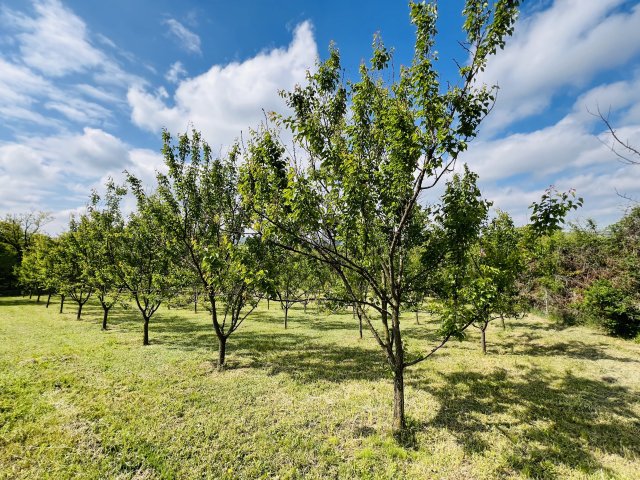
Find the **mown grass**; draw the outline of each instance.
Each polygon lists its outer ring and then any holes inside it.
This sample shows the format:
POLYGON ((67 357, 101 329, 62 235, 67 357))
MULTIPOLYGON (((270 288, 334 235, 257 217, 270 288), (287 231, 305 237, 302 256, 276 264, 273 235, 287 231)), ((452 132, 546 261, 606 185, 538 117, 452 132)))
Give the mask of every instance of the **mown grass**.
MULTIPOLYGON (((454 341, 430 361, 408 371, 406 397, 410 431, 400 440, 390 434, 392 390, 389 372, 371 338, 359 339, 357 325, 350 315, 324 315, 295 309, 290 316, 290 328, 284 331, 281 312, 272 302, 270 312, 263 305, 228 342, 228 371, 219 374, 215 369, 216 341, 205 313, 163 309, 152 320, 150 330, 151 346, 142 347, 141 322, 135 310, 114 312, 108 332, 100 332, 100 308, 89 303, 82 320, 76 321, 70 304, 65 314, 23 298, 0 298, 0 478, 460 478, 640 478, 640 344, 614 339, 580 326, 563 329, 542 318, 532 317, 489 328, 489 355, 482 356, 475 331, 463 342, 454 341)), ((404 321, 409 350, 416 351, 433 344, 433 325, 426 317, 418 326, 410 315, 404 321)))

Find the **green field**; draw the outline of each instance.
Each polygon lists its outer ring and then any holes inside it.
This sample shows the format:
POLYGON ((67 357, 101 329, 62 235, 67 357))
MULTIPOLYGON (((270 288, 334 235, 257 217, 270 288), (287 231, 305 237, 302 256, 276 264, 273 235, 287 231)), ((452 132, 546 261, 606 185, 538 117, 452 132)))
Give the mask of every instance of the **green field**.
MULTIPOLYGON (((109 331, 100 332, 101 311, 89 303, 81 321, 76 321, 71 303, 64 315, 26 298, 0 298, 0 478, 421 478, 640 478, 640 344, 614 339, 583 327, 560 328, 545 319, 534 317, 508 322, 506 331, 496 325, 488 331, 489 355, 482 356, 475 331, 463 342, 453 341, 434 358, 408 371, 406 397, 410 432, 400 440, 391 435, 392 381, 372 338, 358 339, 358 325, 349 314, 330 316, 294 309, 286 331, 282 326, 282 311, 272 302, 269 312, 264 304, 228 341, 228 370, 219 374, 215 368, 217 342, 205 314, 162 309, 150 324, 151 345, 143 348, 141 322, 136 311, 114 311, 109 331)), ((420 326, 409 316, 403 322, 410 352, 432 345, 435 325, 425 316, 420 326)))

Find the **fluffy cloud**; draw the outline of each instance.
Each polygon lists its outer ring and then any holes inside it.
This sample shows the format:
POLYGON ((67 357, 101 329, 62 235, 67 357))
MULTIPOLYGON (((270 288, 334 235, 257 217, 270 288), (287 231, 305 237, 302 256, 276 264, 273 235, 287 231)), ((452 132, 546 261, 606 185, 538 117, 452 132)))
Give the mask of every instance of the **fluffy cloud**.
POLYGON ((114 136, 100 129, 86 128, 81 134, 71 134, 54 136, 23 138, 20 142, 0 143, 0 181, 5 187, 0 192, 0 212, 22 211, 31 208, 53 211, 73 209, 85 203, 92 188, 100 189, 107 177, 112 177, 119 181, 123 180, 122 171, 126 169, 139 177, 149 185, 153 179, 156 171, 164 168, 161 155, 150 150, 133 148, 114 136))
POLYGON ((137 86, 129 90, 128 100, 132 110, 131 119, 137 126, 158 133, 164 126, 173 132, 185 131, 190 123, 203 132, 207 140, 213 145, 228 145, 250 126, 255 125, 263 118, 261 109, 270 110, 282 109, 282 105, 277 92, 282 89, 292 89, 295 84, 304 82, 306 70, 314 66, 317 56, 317 48, 310 23, 304 22, 296 28, 292 42, 288 47, 266 51, 244 62, 212 67, 201 75, 181 81, 176 88, 171 107, 161 95, 151 93, 137 86))
POLYGON ((463 158, 480 176, 483 192, 487 198, 495 200, 496 206, 512 213, 520 223, 527 220, 527 206, 541 195, 543 189, 552 184, 563 190, 574 188, 585 198, 585 208, 573 217, 592 217, 604 225, 616 220, 620 215, 625 202, 617 193, 640 199, 640 167, 623 165, 606 145, 611 145, 611 138, 602 121, 590 112, 597 112, 598 105, 611 105, 617 133, 621 139, 633 145, 640 145, 640 117, 638 110, 640 99, 640 74, 631 80, 606 84, 592 88, 577 99, 572 110, 562 119, 555 124, 527 133, 518 133, 495 139, 487 139, 474 142, 463 158))
POLYGON ((497 131, 513 122, 544 111, 561 89, 569 87, 583 88, 599 73, 622 66, 640 53, 640 4, 625 9, 625 0, 600 0, 596 1, 572 0, 555 0, 551 7, 535 12, 519 21, 514 37, 508 41, 507 47, 489 62, 483 81, 489 84, 500 84, 498 103, 484 127, 497 131))

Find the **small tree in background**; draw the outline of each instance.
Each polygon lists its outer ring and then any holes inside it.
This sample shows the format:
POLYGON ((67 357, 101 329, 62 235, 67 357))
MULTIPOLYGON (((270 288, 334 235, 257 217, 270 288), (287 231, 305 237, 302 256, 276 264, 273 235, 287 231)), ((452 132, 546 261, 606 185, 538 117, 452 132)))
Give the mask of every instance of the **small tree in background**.
POLYGON ((119 239, 114 245, 117 249, 114 253, 118 282, 128 290, 143 318, 143 345, 149 345, 149 324, 152 317, 161 305, 173 292, 180 279, 179 273, 172 268, 175 263, 178 252, 174 239, 168 236, 163 225, 163 219, 167 218, 168 210, 159 195, 146 195, 138 179, 129 175, 128 180, 137 201, 137 211, 131 214, 119 239))
POLYGON ((120 299, 124 289, 119 280, 117 268, 118 254, 122 249, 121 245, 124 222, 120 209, 120 198, 127 192, 124 188, 116 186, 110 179, 106 186, 106 193, 103 201, 95 191, 92 195, 91 201, 86 214, 81 216, 78 222, 75 238, 78 244, 82 246, 83 264, 87 279, 100 303, 103 310, 102 329, 106 331, 109 311, 120 299))
POLYGON ((520 236, 509 215, 505 212, 498 212, 497 216, 482 229, 479 241, 471 257, 473 268, 470 284, 467 290, 467 295, 475 320, 473 325, 480 330, 482 351, 486 354, 486 330, 491 321, 501 319, 504 328, 505 318, 516 318, 524 313, 524 305, 520 297, 519 282, 524 270, 521 248, 520 236))

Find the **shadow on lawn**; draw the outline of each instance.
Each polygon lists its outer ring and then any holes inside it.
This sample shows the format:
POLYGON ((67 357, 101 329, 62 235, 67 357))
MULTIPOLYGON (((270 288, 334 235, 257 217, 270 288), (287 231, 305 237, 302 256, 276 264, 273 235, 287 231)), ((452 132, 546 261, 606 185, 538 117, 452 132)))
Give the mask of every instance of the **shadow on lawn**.
POLYGON ((29 297, 4 297, 0 296, 0 307, 32 305, 46 305, 46 296, 42 296, 39 303, 36 301, 38 297, 34 296, 30 299, 29 297))
POLYGON ((558 342, 550 345, 530 343, 531 341, 521 337, 512 337, 506 340, 502 340, 497 347, 503 351, 518 355, 537 356, 556 356, 595 361, 598 360, 610 360, 624 362, 640 363, 640 361, 633 358, 609 355, 606 350, 598 346, 575 340, 571 341, 558 342))
POLYGON ((581 472, 594 473, 605 469, 593 455, 596 450, 629 458, 640 455, 640 442, 638 438, 640 419, 633 411, 633 406, 638 400, 637 396, 624 387, 611 385, 605 382, 582 378, 569 373, 559 376, 549 374, 535 368, 516 376, 510 376, 502 369, 485 375, 475 372, 458 372, 441 376, 445 384, 435 387, 425 384, 419 379, 411 379, 412 387, 426 389, 440 400, 440 408, 431 423, 414 428, 436 427, 442 428, 453 434, 468 454, 482 453, 493 448, 484 434, 499 430, 513 445, 505 456, 501 474, 508 476, 514 470, 532 478, 557 478, 554 466, 562 465, 581 472))

